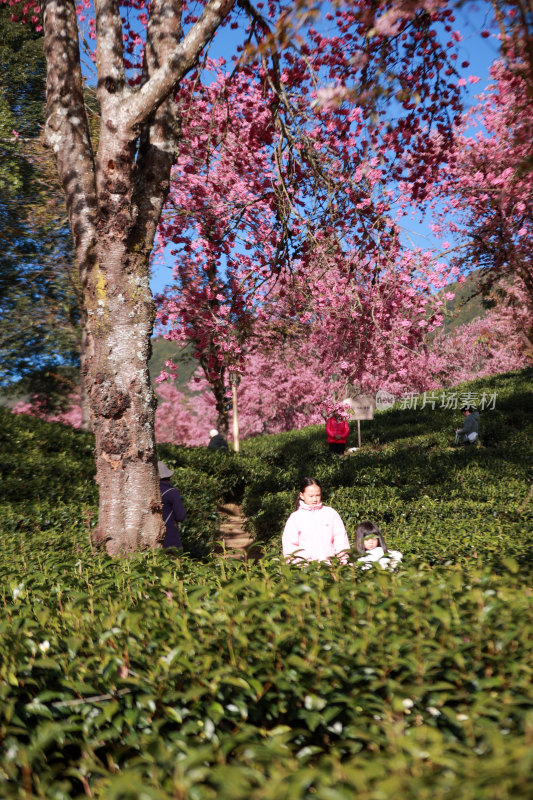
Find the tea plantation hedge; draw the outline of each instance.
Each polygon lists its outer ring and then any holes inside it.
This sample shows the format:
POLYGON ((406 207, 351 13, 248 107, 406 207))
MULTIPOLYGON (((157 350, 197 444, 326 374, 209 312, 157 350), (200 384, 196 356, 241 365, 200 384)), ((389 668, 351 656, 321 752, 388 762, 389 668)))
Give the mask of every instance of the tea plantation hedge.
POLYGON ((9 800, 96 798, 104 800, 304 800, 407 800, 421 799, 504 800, 532 797, 533 747, 533 565, 531 444, 533 437, 531 370, 480 382, 481 388, 499 392, 496 409, 483 415, 482 446, 466 450, 449 447, 457 420, 449 410, 390 410, 363 426, 364 450, 349 459, 329 458, 321 428, 245 441, 242 456, 214 455, 201 448, 162 447, 159 454, 174 467, 189 515, 185 536, 188 553, 174 560, 161 551, 113 561, 89 547, 96 502, 90 435, 0 412, 2 478, 0 584, 3 615, 0 622, 0 797, 9 800), (364 571, 353 565, 289 567, 279 557, 281 527, 292 506, 297 478, 306 472, 320 476, 328 499, 341 513, 351 534, 360 519, 375 519, 405 558, 396 573, 364 571), (256 564, 211 557, 210 552, 218 535, 216 504, 222 500, 241 501, 266 552, 256 564))

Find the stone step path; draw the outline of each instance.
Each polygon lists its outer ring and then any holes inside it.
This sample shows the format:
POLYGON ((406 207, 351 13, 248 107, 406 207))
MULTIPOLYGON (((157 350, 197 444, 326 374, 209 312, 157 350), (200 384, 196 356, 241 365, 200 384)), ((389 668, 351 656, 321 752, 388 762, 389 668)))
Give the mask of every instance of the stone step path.
POLYGON ((253 539, 250 535, 244 528, 245 518, 241 510, 240 506, 232 503, 227 503, 218 506, 218 512, 220 519, 220 531, 224 544, 225 551, 224 555, 233 557, 246 558, 247 554, 247 548, 253 543, 253 539))

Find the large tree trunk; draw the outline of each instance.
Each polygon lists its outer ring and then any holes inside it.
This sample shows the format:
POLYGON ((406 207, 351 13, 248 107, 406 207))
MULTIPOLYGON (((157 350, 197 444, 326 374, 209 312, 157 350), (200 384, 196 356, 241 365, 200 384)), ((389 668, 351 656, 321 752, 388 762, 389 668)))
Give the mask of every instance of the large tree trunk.
POLYGON ((91 315, 89 325, 91 330, 94 351, 88 363, 88 380, 96 448, 97 478, 100 491, 98 538, 105 541, 109 555, 157 546, 164 533, 160 513, 159 479, 155 468, 157 459, 154 435, 154 417, 156 402, 147 367, 154 312, 154 307, 148 287, 148 265, 146 255, 131 254, 119 230, 102 238, 98 244, 99 262, 105 264, 105 280, 102 276, 96 283, 95 313, 91 315))
POLYGON ((230 403, 229 397, 226 394, 224 382, 224 374, 220 378, 214 381, 212 385, 217 414, 217 428, 222 435, 226 438, 228 437, 229 425, 229 418, 228 407, 230 403))
POLYGON ((173 115, 173 96, 180 79, 195 65, 199 55, 236 0, 208 0, 201 16, 184 38, 181 29, 182 0, 151 0, 142 88, 133 90, 127 84, 124 72, 121 16, 115 0, 95 0, 97 45, 98 87, 101 121, 97 158, 95 163, 85 111, 76 14, 74 0, 44 0, 44 45, 47 64, 47 99, 45 141, 53 150, 64 190, 84 298, 84 351, 82 370, 90 400, 96 443, 97 480, 101 493, 96 541, 105 542, 108 554, 115 555, 158 545, 164 534, 154 432, 155 397, 150 383, 148 364, 154 309, 149 283, 148 264, 157 226, 168 191, 171 167, 177 152, 179 129, 173 115))

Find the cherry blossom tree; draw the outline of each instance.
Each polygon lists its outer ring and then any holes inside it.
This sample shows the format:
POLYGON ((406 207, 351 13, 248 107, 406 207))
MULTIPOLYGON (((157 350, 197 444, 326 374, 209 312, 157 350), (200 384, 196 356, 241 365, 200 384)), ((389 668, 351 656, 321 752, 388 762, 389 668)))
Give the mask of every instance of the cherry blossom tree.
MULTIPOLYGON (((342 409, 342 401, 350 394, 376 391, 382 387, 397 392, 406 388, 424 390, 428 382, 426 349, 428 338, 441 323, 441 301, 434 292, 450 279, 445 265, 433 261, 430 253, 404 253, 397 247, 396 258, 378 265, 373 258, 364 259, 338 251, 336 259, 331 256, 332 245, 319 236, 316 248, 306 261, 305 271, 296 269, 287 282, 273 281, 258 310, 241 361, 242 380, 238 390, 239 426, 244 436, 288 430, 322 422, 334 410, 342 409)), ((214 420, 216 412, 209 381, 205 377, 192 384, 200 393, 190 403, 200 420, 214 420)), ((171 418, 170 408, 164 413, 171 418)))
MULTIPOLYGON (((47 102, 44 138, 54 154, 65 196, 83 294, 82 323, 85 338, 83 376, 91 403, 100 501, 97 537, 112 555, 158 545, 163 534, 154 435, 155 398, 147 369, 154 312, 148 279, 154 235, 170 185, 170 171, 182 147, 185 113, 198 114, 187 102, 192 90, 183 84, 202 81, 200 57, 235 5, 235 0, 203 0, 199 17, 180 0, 155 0, 148 7, 140 0, 120 4, 106 0, 83 0, 77 7, 72 0, 44 0, 41 7, 22 1, 13 15, 43 26, 47 76, 47 102), (101 127, 92 139, 85 108, 80 44, 87 40, 95 43, 96 87, 101 127)), ((244 0, 238 2, 249 23, 248 39, 259 55, 248 62, 248 69, 261 78, 274 120, 281 127, 275 159, 278 221, 283 230, 282 243, 294 235, 303 243, 312 239, 322 210, 348 228, 353 217, 344 210, 359 205, 357 233, 361 250, 384 241, 382 198, 371 197, 367 187, 373 171, 387 168, 395 180, 403 174, 399 153, 418 152, 424 156, 411 178, 414 196, 422 194, 439 158, 438 148, 428 141, 426 127, 434 123, 447 147, 451 120, 458 110, 458 87, 433 28, 441 21, 453 37, 452 13, 438 0, 376 6, 368 0, 333 7, 328 19, 335 27, 333 34, 303 30, 297 59, 286 37, 302 20, 299 9, 270 0, 264 13, 244 0), (359 174, 344 194, 336 190, 345 183, 348 167, 339 148, 329 153, 323 129, 341 141, 350 135, 342 122, 347 113, 355 114, 352 124, 357 127, 357 109, 366 107, 374 122, 360 139, 359 174), (314 164, 313 175, 323 175, 320 188, 299 212, 294 194, 301 177, 301 161, 314 164), (383 104, 394 96, 398 105, 397 121, 393 124, 383 104), (323 104, 317 88, 321 78, 329 82, 323 104), (313 107, 329 114, 318 123, 313 107), (351 113, 341 101, 351 102, 351 113), (273 44, 282 41, 279 54, 273 44)), ((188 173, 177 174, 178 180, 188 182, 188 173)), ((275 271, 276 258, 268 264, 275 271)))
MULTIPOLYGON (((207 441, 207 432, 213 425, 215 414, 214 403, 211 398, 211 407, 205 408, 204 402, 198 402, 197 395, 186 396, 170 383, 164 383, 159 388, 160 397, 155 418, 155 434, 157 442, 191 445, 205 445, 207 441)), ((198 387, 194 386, 195 392, 198 387)))
MULTIPOLYGON (((509 70, 527 82, 531 91, 533 87, 533 13, 529 0, 491 0, 492 9, 502 56, 509 70), (517 53, 521 53, 521 60, 516 58, 517 53)), ((482 35, 486 37, 490 36, 490 29, 485 29, 482 35)))
POLYGON ((273 137, 272 116, 261 94, 261 87, 249 81, 250 74, 236 75, 229 85, 228 76, 215 67, 218 78, 198 92, 195 101, 196 115, 187 115, 183 122, 184 140, 174 172, 169 199, 160 227, 160 241, 172 246, 171 254, 176 257, 175 284, 158 300, 160 305, 158 316, 168 339, 192 342, 205 375, 210 382, 217 409, 217 427, 227 435, 226 388, 228 366, 239 362, 240 344, 252 324, 253 312, 252 296, 257 300, 258 287, 271 275, 280 238, 275 231, 276 195, 274 188, 275 176, 263 144, 273 137))
MULTIPOLYGON (((97 146, 91 142, 84 101, 79 32, 75 3, 71 0, 43 0, 42 21, 47 72, 47 102, 44 138, 54 153, 65 196, 84 296, 84 326, 89 338, 85 378, 89 390, 96 442, 97 479, 100 490, 98 537, 113 555, 156 545, 163 535, 153 425, 155 402, 147 368, 154 311, 148 281, 148 265, 157 223, 168 191, 170 170, 178 147, 179 121, 174 114, 173 99, 180 81, 196 66, 199 56, 234 5, 234 0, 207 0, 200 17, 184 30, 182 3, 163 0, 151 4, 146 29, 143 63, 137 87, 128 83, 128 41, 124 47, 122 14, 117 3, 96 0, 92 30, 96 45, 97 93, 101 117, 97 146)), ((31 3, 20 7, 21 15, 34 13, 38 25, 40 16, 31 3)))
POLYGON ((76 428, 82 427, 82 408, 79 394, 73 393, 69 396, 70 406, 64 411, 51 412, 46 408, 46 404, 41 396, 37 395, 27 401, 20 401, 13 407, 12 412, 18 414, 26 414, 38 417, 49 422, 58 422, 76 428))
MULTIPOLYGON (((379 358, 366 362, 367 370, 360 372, 360 380, 351 385, 345 376, 356 366, 346 361, 335 364, 333 373, 324 368, 321 359, 325 350, 316 349, 312 337, 292 335, 248 353, 244 359, 242 380, 238 388, 239 428, 244 437, 285 431, 321 424, 333 409, 342 409, 342 401, 350 392, 374 394, 378 389, 386 389, 397 396, 451 387, 468 380, 521 369, 532 364, 533 354, 525 345, 516 325, 516 309, 500 306, 483 316, 448 333, 437 330, 432 336, 422 333, 423 339, 412 358, 406 358, 394 368, 385 368, 379 358)), ((161 431, 165 441, 183 444, 205 444, 205 428, 216 416, 214 398, 207 380, 203 377, 193 386, 199 393, 186 400, 171 389, 157 412, 166 422, 156 431, 161 431), (196 433, 195 427, 200 420, 204 423, 196 433)), ((347 330, 343 325, 330 341, 342 340, 347 330)))
MULTIPOLYGON (((286 431, 324 423, 324 418, 334 409, 342 409, 342 401, 351 390, 373 393, 378 389, 387 389, 397 396, 407 392, 420 392, 452 387, 462 382, 510 371, 523 369, 533 362, 533 352, 527 346, 516 324, 517 307, 500 306, 484 316, 446 333, 439 331, 422 345, 408 367, 384 373, 366 371, 353 388, 344 376, 350 364, 341 362, 333 374, 322 368, 320 356, 307 336, 288 336, 245 355, 243 367, 243 377, 238 389, 239 427, 243 437, 286 431)), ((206 429, 215 424, 216 416, 215 400, 209 383, 203 375, 189 387, 195 394, 185 396, 170 383, 162 384, 155 422, 156 441, 192 446, 206 446, 206 429)), ((61 414, 50 414, 36 403, 20 403, 12 410, 16 413, 28 413, 48 420, 79 427, 81 420, 81 411, 78 398, 74 396, 72 408, 61 414)), ((513 300, 520 310, 520 292, 513 300)), ((346 328, 336 334, 341 340, 346 328)))
POLYGON ((527 346, 517 324, 517 319, 527 317, 527 310, 523 307, 513 307, 513 302, 519 303, 521 294, 518 289, 514 298, 469 323, 460 326, 447 334, 438 333, 427 350, 422 372, 426 375, 424 389, 447 387, 466 381, 510 371, 523 369, 532 363, 533 357, 531 346, 527 346))
POLYGON ((527 314, 523 314, 513 302, 507 307, 517 309, 516 326, 533 344, 533 266, 530 243, 533 235, 533 171, 531 167, 531 144, 533 140, 533 94, 522 59, 516 59, 509 65, 510 52, 506 51, 508 60, 495 62, 490 71, 493 82, 465 121, 440 180, 432 186, 432 194, 444 203, 433 230, 444 236, 451 234, 461 246, 454 261, 463 271, 481 267, 484 293, 497 285, 502 292, 508 287, 513 293, 518 285, 527 314))
MULTIPOLYGON (((390 216, 391 191, 385 181, 402 177, 405 153, 412 153, 417 166, 407 170, 414 198, 421 195, 447 144, 447 132, 459 110, 458 87, 449 77, 455 75, 431 25, 443 21, 453 47, 452 12, 437 10, 440 5, 414 7, 392 14, 348 5, 325 17, 333 32, 309 31, 309 41, 278 54, 270 67, 262 57, 259 70, 255 63, 229 75, 223 62, 208 64, 216 77, 207 86, 192 82, 182 87, 181 102, 199 113, 183 115, 183 144, 173 175, 170 193, 160 226, 161 247, 166 245, 176 259, 175 282, 159 299, 159 322, 166 338, 192 342, 215 398, 218 428, 227 433, 227 376, 229 369, 242 369, 247 340, 255 336, 255 309, 264 307, 276 276, 282 298, 295 270, 305 273, 324 231, 338 256, 347 251, 364 252, 375 273, 380 272, 379 258, 397 248, 398 232, 390 216), (427 147, 427 133, 432 124, 441 132, 436 147, 427 147), (385 112, 384 101, 395 97, 395 118, 385 112)), ((252 11, 253 23, 264 32, 267 27, 264 19, 252 11)))
POLYGON ((282 430, 323 421, 334 410, 339 410, 347 395, 376 392, 379 388, 397 392, 406 388, 424 389, 428 376, 424 369, 428 338, 442 324, 441 301, 435 293, 435 288, 441 288, 449 281, 449 272, 445 265, 433 261, 430 253, 415 252, 405 253, 397 247, 396 258, 376 264, 375 259, 343 254, 336 265, 328 258, 326 271, 318 249, 283 298, 278 295, 270 299, 274 309, 262 309, 263 327, 244 363, 242 384, 239 388, 239 407, 244 429, 253 432, 282 430))

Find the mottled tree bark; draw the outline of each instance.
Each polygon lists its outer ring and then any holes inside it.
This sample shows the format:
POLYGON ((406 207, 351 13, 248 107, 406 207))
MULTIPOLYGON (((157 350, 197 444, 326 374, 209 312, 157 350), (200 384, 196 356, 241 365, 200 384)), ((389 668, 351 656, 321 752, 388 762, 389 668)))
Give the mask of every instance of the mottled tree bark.
POLYGON ((224 381, 224 375, 220 375, 222 376, 212 383, 212 390, 214 395, 217 415, 217 430, 226 438, 228 437, 229 425, 229 415, 227 406, 229 405, 230 399, 226 393, 226 389, 224 381))
POLYGON ((81 325, 80 362, 80 396, 81 422, 80 426, 82 430, 92 431, 92 417, 90 405, 90 400, 87 377, 88 371, 88 359, 90 354, 89 341, 89 334, 86 316, 82 300, 81 325))
POLYGON ((54 152, 64 191, 84 296, 84 354, 82 371, 90 403, 96 450, 97 480, 100 491, 99 518, 96 539, 104 543, 112 556, 160 544, 163 532, 154 430, 155 397, 148 372, 154 306, 149 285, 149 259, 161 211, 168 192, 171 171, 179 141, 179 124, 173 113, 173 97, 180 80, 193 67, 204 48, 236 0, 209 0, 200 19, 184 38, 181 32, 181 0, 153 0, 148 28, 143 83, 139 89, 130 89, 124 75, 121 18, 116 0, 95 1, 98 78, 97 92, 101 113, 98 153, 93 155, 84 105, 76 14, 73 0, 44 0, 45 53, 47 62, 47 105, 45 140, 54 152))

